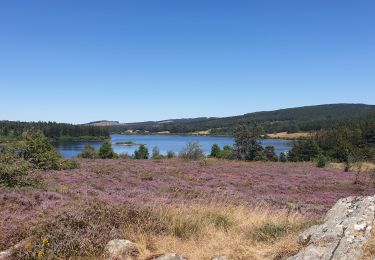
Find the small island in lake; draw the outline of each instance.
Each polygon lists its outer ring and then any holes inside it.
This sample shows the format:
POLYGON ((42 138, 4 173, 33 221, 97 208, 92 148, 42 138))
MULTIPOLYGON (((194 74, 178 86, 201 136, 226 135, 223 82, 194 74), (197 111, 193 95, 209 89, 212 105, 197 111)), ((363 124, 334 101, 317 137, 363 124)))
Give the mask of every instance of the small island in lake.
POLYGON ((138 144, 131 141, 127 141, 125 142, 118 142, 114 143, 117 145, 128 146, 140 146, 145 144, 138 144))

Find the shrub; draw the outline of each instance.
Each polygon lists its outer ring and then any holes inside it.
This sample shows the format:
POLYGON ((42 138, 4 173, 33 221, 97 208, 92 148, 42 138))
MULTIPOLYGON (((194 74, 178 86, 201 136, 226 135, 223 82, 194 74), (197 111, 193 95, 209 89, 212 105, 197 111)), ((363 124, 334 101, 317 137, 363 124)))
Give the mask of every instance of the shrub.
POLYGON ((167 158, 170 159, 176 157, 176 154, 172 151, 168 151, 167 154, 167 158))
POLYGON ((287 152, 281 152, 279 157, 279 161, 282 162, 287 162, 288 154, 287 152))
POLYGON ((59 170, 66 170, 79 168, 79 163, 73 160, 67 159, 63 159, 59 161, 59 170))
POLYGON ((162 159, 163 157, 164 156, 160 154, 160 150, 156 145, 154 148, 153 146, 152 155, 152 159, 162 159))
POLYGON ((288 153, 288 160, 295 162, 300 161, 310 161, 318 157, 320 153, 321 155, 321 150, 317 143, 313 140, 311 139, 307 139, 309 140, 302 141, 298 141, 294 142, 293 147, 288 153))
POLYGON ((285 223, 266 223, 261 226, 253 228, 251 231, 251 238, 255 240, 255 241, 268 242, 274 242, 291 231, 292 231, 292 227, 289 225, 285 223))
POLYGON ((43 169, 59 169, 59 161, 61 160, 61 156, 59 153, 42 133, 32 130, 24 132, 22 140, 13 144, 14 150, 22 158, 28 161, 33 164, 38 168, 43 169))
POLYGON ((117 157, 117 155, 113 150, 111 143, 107 140, 105 140, 101 146, 99 150, 99 154, 98 154, 100 158, 105 159, 112 159, 117 157))
POLYGON ((126 152, 125 153, 119 154, 118 153, 118 158, 125 159, 130 159, 133 157, 131 156, 126 152))
POLYGON ((266 146, 264 149, 264 159, 268 161, 277 161, 277 157, 276 155, 274 146, 266 146))
POLYGON ((139 149, 134 152, 134 158, 137 159, 148 159, 149 157, 149 152, 146 146, 144 145, 140 145, 139 149))
POLYGON ((320 168, 324 168, 328 162, 327 158, 324 155, 320 154, 316 159, 316 166, 320 168))
POLYGON ((217 158, 221 158, 221 150, 218 144, 213 144, 211 148, 211 150, 210 157, 217 158))
POLYGON ((90 145, 85 145, 84 149, 80 154, 79 153, 77 157, 90 159, 94 159, 99 157, 98 153, 95 148, 90 145))
POLYGON ((236 155, 234 150, 233 149, 233 148, 228 145, 226 145, 223 148, 222 152, 221 150, 221 158, 224 159, 228 160, 232 160, 236 159, 236 155))
POLYGON ((37 171, 34 166, 29 162, 9 152, 5 152, 0 155, 0 186, 14 187, 17 186, 37 186, 42 183, 39 175, 37 171))
POLYGON ((180 152, 179 157, 184 159, 193 160, 199 160, 204 158, 205 156, 199 144, 195 142, 189 142, 184 149, 180 152))

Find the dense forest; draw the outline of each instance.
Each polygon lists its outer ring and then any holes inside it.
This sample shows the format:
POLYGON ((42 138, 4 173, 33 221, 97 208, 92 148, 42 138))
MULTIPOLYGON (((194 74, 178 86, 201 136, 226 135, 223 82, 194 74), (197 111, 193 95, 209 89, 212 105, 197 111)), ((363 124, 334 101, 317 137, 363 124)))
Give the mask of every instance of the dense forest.
POLYGON ((362 118, 375 116, 375 105, 353 104, 330 104, 328 105, 322 105, 283 109, 272 111, 266 111, 251 113, 239 116, 219 118, 205 118, 183 119, 159 121, 153 121, 136 123, 113 125, 109 127, 110 131, 118 133, 128 130, 138 130, 141 132, 148 132, 153 133, 165 131, 178 134, 210 130, 211 135, 232 135, 234 130, 240 125, 251 125, 255 123, 262 127, 265 133, 288 132, 292 133, 302 131, 316 131, 322 129, 329 128, 340 123, 344 120, 362 118))
POLYGON ((60 140, 64 139, 69 140, 80 140, 84 139, 91 140, 107 138, 109 136, 109 132, 107 128, 103 127, 96 126, 76 125, 63 123, 49 122, 30 122, 8 121, 0 121, 0 136, 4 139, 12 139, 20 137, 25 131, 32 129, 40 131, 48 138, 54 140, 60 140))

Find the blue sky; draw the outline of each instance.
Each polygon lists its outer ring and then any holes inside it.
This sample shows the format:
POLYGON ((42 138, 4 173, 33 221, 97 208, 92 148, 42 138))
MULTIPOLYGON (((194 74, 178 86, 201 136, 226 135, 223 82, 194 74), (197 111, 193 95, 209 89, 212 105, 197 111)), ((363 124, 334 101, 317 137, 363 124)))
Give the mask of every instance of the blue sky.
POLYGON ((227 116, 256 111, 325 103, 375 103, 375 1, 317 0, 245 0, 148 0, 116 1, 72 0, 40 1, 2 0, 0 6, 0 119, 15 120, 45 120, 76 123, 105 119, 125 122, 206 116, 227 116))

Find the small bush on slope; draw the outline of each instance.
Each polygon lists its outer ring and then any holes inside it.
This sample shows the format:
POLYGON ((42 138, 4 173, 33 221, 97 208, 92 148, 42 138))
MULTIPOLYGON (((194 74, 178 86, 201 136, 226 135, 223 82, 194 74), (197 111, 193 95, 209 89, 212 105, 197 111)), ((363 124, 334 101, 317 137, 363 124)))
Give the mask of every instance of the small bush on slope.
POLYGON ((80 154, 79 153, 77 157, 82 158, 90 159, 94 159, 99 157, 98 152, 95 148, 90 145, 85 145, 84 149, 80 154))
POLYGON ((21 141, 14 142, 9 150, 9 152, 18 157, 27 161, 39 169, 46 170, 51 169, 58 170, 78 168, 78 163, 67 159, 63 159, 60 154, 53 146, 45 136, 41 133, 33 130, 29 130, 23 134, 21 141))
POLYGON ((113 150, 111 143, 107 140, 105 140, 99 150, 98 156, 103 159, 108 159, 117 158, 117 155, 113 150))
POLYGON ((9 152, 4 153, 0 154, 0 187, 3 186, 11 187, 20 186, 37 186, 41 184, 41 180, 39 175, 37 171, 33 165, 27 161, 15 156, 9 152))

